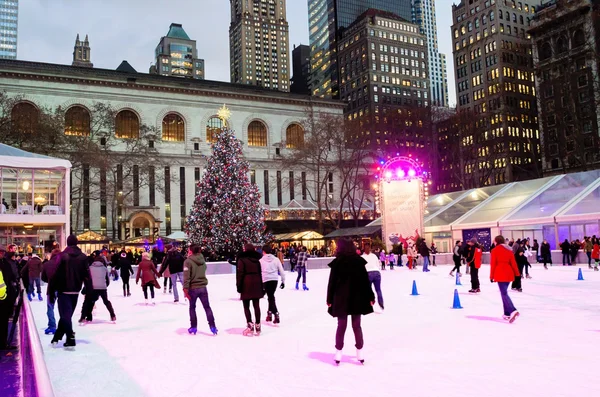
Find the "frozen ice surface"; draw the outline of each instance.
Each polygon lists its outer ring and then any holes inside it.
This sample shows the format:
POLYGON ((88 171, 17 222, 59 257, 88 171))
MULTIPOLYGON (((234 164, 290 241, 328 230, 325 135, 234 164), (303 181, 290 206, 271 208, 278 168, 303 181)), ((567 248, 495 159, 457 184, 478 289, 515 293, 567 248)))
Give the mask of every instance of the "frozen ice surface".
MULTIPOLYGON (((245 320, 232 275, 209 276, 209 295, 219 330, 217 338, 211 335, 201 306, 198 301, 199 333, 195 336, 188 335, 189 320, 187 303, 174 304, 172 295, 157 291, 156 306, 144 306, 142 290, 132 281, 132 297, 122 297, 121 280, 111 283, 109 294, 117 315, 117 324, 110 323, 108 312, 99 299, 93 323, 83 326, 75 325, 77 344, 76 352, 50 347, 51 336, 42 334, 46 324, 46 302, 32 302, 49 372, 57 397, 136 396, 153 397, 190 396, 329 396, 461 396, 600 396, 600 383, 595 376, 600 362, 600 273, 583 269, 584 281, 577 281, 577 268, 556 266, 547 271, 536 265, 531 272, 533 279, 523 281, 523 293, 509 292, 521 315, 513 325, 504 321, 498 286, 489 282, 489 266, 481 269, 482 294, 469 296, 469 275, 463 275, 462 286, 456 287, 448 266, 433 267, 430 273, 400 269, 383 272, 383 290, 386 306, 385 313, 363 317, 366 365, 358 365, 354 359, 355 352, 351 327, 347 331, 343 362, 338 368, 333 365, 335 322, 326 312, 325 300, 328 270, 313 270, 308 273, 309 292, 294 290, 295 277, 289 273, 285 291, 278 289, 276 295, 283 322, 278 327, 264 323, 267 309, 266 299, 261 301, 263 333, 260 337, 243 337, 245 320), (451 310, 454 288, 459 288, 462 310, 451 310), (411 296, 412 280, 416 280, 420 296, 411 296)), ((83 300, 81 295, 74 319, 76 325, 83 300)))

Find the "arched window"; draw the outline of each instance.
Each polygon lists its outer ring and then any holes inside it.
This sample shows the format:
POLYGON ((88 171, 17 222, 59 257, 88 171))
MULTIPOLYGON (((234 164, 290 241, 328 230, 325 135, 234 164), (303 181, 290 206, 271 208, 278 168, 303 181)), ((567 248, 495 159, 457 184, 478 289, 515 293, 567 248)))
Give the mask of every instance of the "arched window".
POLYGON ((250 123, 248 127, 248 145, 252 146, 267 147, 267 129, 264 123, 260 121, 255 120, 250 123))
POLYGON ((539 51, 539 57, 540 61, 542 61, 548 59, 552 56, 552 49, 549 43, 545 42, 540 46, 539 51))
POLYGON ((129 110, 122 110, 117 114, 115 124, 115 136, 118 138, 131 139, 135 139, 139 138, 140 128, 140 124, 138 116, 133 111, 129 110))
POLYGON ((221 118, 214 116, 209 119, 206 126, 206 139, 208 143, 216 143, 218 135, 223 129, 223 122, 221 118))
POLYGON ((494 15, 494 11, 490 11, 489 16, 490 21, 494 21, 495 17, 494 15))
MULTIPOLYGON (((503 14, 502 10, 499 10, 499 19, 503 19, 503 14)), ((492 12, 493 14, 493 11, 492 12)))
POLYGON ((474 21, 474 25, 476 29, 480 27, 479 22, 479 18, 476 18, 474 21))
POLYGON ((473 25, 472 22, 468 22, 467 28, 470 33, 473 29, 473 25))
POLYGON ((165 141, 177 142, 181 142, 185 141, 185 123, 182 117, 177 114, 173 113, 169 113, 163 118, 162 125, 162 140, 165 141))
POLYGON ((585 44, 585 35, 583 31, 584 30, 579 29, 574 32, 573 36, 572 47, 575 48, 582 46, 585 44))
POLYGON ((39 111, 37 107, 31 103, 27 102, 21 102, 14 105, 11 112, 11 121, 14 130, 19 133, 33 133, 37 130, 39 121, 39 111))
POLYGON ((487 21, 487 15, 484 14, 482 17, 482 24, 485 25, 486 25, 487 21))
POLYGON ((73 106, 66 111, 65 116, 65 126, 64 133, 67 135, 86 136, 90 136, 90 114, 87 109, 81 106, 73 106))
POLYGON ((286 130, 286 147, 295 149, 300 148, 304 146, 304 131, 301 125, 294 123, 288 126, 286 130))
POLYGON ((568 51, 568 42, 566 38, 562 36, 557 40, 556 51, 558 55, 562 54, 568 51))

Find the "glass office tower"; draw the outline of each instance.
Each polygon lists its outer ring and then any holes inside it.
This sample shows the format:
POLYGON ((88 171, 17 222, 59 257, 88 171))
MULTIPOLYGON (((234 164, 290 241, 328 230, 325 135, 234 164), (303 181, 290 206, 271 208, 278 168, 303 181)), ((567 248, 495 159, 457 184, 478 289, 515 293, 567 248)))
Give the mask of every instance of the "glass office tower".
POLYGON ((18 22, 18 0, 0 0, 0 59, 17 59, 17 44, 18 22))

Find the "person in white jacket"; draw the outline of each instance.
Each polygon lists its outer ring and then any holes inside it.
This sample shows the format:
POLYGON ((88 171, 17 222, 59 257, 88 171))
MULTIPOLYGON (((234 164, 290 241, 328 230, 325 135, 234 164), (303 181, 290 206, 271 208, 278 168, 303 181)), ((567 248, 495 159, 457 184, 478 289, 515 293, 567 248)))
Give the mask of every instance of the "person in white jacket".
POLYGON ((272 255, 272 247, 266 244, 263 248, 263 256, 260 260, 263 284, 268 297, 268 312, 266 322, 271 322, 272 320, 274 324, 280 324, 280 315, 276 305, 275 294, 280 276, 281 278, 281 283, 280 288, 285 289, 285 275, 282 263, 276 256, 272 255))
POLYGON ((377 256, 371 251, 371 246, 369 242, 364 245, 364 252, 362 256, 366 260, 367 264, 365 265, 368 275, 370 284, 374 286, 377 297, 378 304, 383 311, 384 309, 384 301, 381 289, 381 273, 379 269, 379 260, 377 256))

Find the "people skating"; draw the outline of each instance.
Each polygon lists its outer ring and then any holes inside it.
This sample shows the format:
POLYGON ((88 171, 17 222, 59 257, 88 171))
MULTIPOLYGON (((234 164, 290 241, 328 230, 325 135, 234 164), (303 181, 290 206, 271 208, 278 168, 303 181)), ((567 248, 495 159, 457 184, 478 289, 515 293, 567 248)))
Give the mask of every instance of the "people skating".
POLYGON ((6 256, 7 252, 4 245, 0 244, 0 273, 2 273, 3 281, 0 285, 4 284, 6 288, 5 293, 5 299, 0 300, 0 350, 6 350, 12 348, 7 345, 8 335, 8 326, 10 317, 13 315, 14 303, 18 296, 18 279, 13 271, 13 269, 6 256))
POLYGON ((516 251, 513 255, 518 269, 518 276, 515 272, 515 277, 512 283, 511 289, 522 293, 522 284, 523 272, 526 265, 527 260, 524 253, 524 248, 519 244, 514 244, 518 246, 516 251))
MULTIPOLYGON (((58 267, 61 253, 60 249, 56 248, 51 251, 50 259, 43 264, 41 276, 42 281, 43 281, 49 285, 55 274, 58 267)), ((47 310, 48 326, 44 332, 47 335, 56 333, 56 323, 54 309, 57 297, 57 292, 50 294, 50 288, 47 288, 47 295, 46 299, 47 305, 47 310)))
MULTIPOLYGON (((89 268, 91 279, 91 284, 92 289, 85 292, 91 298, 84 301, 84 313, 87 314, 87 313, 91 314, 95 302, 100 298, 101 298, 110 315, 111 321, 116 321, 116 316, 111 302, 109 301, 107 289, 110 283, 109 272, 101 258, 97 256, 95 256, 89 268)), ((81 317, 87 317, 83 313, 81 317)))
POLYGON ((373 313, 373 306, 375 302, 375 296, 371 287, 366 267, 367 261, 356 253, 356 249, 353 242, 348 239, 339 239, 337 243, 336 258, 329 264, 330 270, 326 301, 328 308, 328 313, 338 321, 335 342, 336 351, 334 360, 338 365, 341 361, 345 334, 348 322, 348 316, 350 316, 352 327, 355 337, 356 357, 359 362, 364 363, 364 357, 362 352, 364 341, 361 325, 361 316, 373 313))
POLYGON ((141 284, 143 291, 144 295, 145 303, 148 304, 148 288, 150 291, 151 301, 152 305, 155 305, 155 293, 154 288, 156 287, 161 288, 156 279, 160 277, 153 262, 151 261, 148 253, 144 252, 141 257, 142 259, 138 265, 138 269, 136 275, 136 284, 138 284, 141 278, 142 282, 141 284))
POLYGON ((522 241, 521 245, 524 251, 524 255, 525 259, 524 264, 525 276, 528 280, 532 278, 529 273, 529 269, 531 265, 528 259, 534 255, 529 245, 529 240, 527 239, 522 241))
POLYGON ((545 239, 544 239, 540 247, 540 254, 543 264, 543 265, 546 270, 548 269, 547 265, 549 262, 551 266, 552 265, 552 261, 551 250, 550 246, 547 240, 545 239))
POLYGON ((130 283, 129 285, 130 278, 134 273, 131 262, 124 251, 120 253, 118 264, 118 271, 119 269, 123 286, 123 296, 126 297, 131 296, 130 289, 130 283))
POLYGON ((596 239, 595 238, 592 251, 591 256, 594 261, 594 271, 599 271, 600 253, 600 240, 596 239))
MULTIPOLYGON (((153 247, 151 257, 151 259, 155 265, 156 268, 161 272, 165 263, 166 254, 163 248, 163 251, 159 250, 158 247, 153 247)), ((163 293, 167 294, 167 283, 169 286, 168 293, 172 293, 172 282, 169 270, 167 265, 164 272, 165 273, 161 273, 164 279, 163 286, 163 293)))
POLYGON ((495 236, 496 247, 491 254, 491 260, 490 281, 499 283, 498 284, 502 300, 504 313, 503 318, 511 323, 515 321, 519 314, 508 294, 508 287, 510 283, 514 281, 516 277, 520 277, 520 273, 511 248, 506 244, 503 236, 495 236))
POLYGON ((377 257, 371 250, 371 246, 368 242, 364 247, 364 252, 362 258, 366 261, 366 265, 365 265, 367 272, 370 285, 374 286, 377 297, 378 304, 383 311, 384 309, 384 300, 382 295, 381 286, 381 274, 379 268, 379 261, 377 257))
POLYGON ((567 266, 565 265, 571 266, 571 246, 568 240, 569 239, 565 239, 563 243, 560 246, 563 258, 562 260, 563 264, 563 266, 567 266))
POLYGON ((390 252, 387 257, 388 262, 390 269, 390 270, 394 270, 394 266, 396 261, 395 255, 393 251, 390 251, 390 252))
POLYGON ((204 309, 209 327, 213 335, 217 335, 218 331, 216 325, 214 316, 210 305, 207 287, 208 281, 206 274, 207 267, 205 258, 202 253, 202 246, 193 243, 189 248, 187 258, 184 262, 184 271, 183 292, 189 302, 190 327, 187 331, 191 334, 196 334, 197 328, 196 301, 199 299, 204 309))
POLYGON ((593 244, 591 240, 591 237, 586 236, 584 239, 584 250, 588 258, 588 268, 592 270, 592 258, 593 244))
POLYGON ((82 286, 86 281, 90 279, 88 260, 77 245, 78 243, 76 236, 70 235, 67 239, 67 246, 59 256, 57 270, 48 287, 51 295, 56 292, 59 312, 59 320, 57 329, 51 342, 54 347, 66 334, 65 348, 74 348, 76 344, 72 323, 72 317, 74 313, 82 286))
POLYGON ((262 279, 268 299, 268 311, 266 319, 266 323, 273 321, 274 324, 280 324, 280 314, 277 307, 275 297, 275 293, 277 289, 279 279, 281 276, 281 289, 285 289, 285 275, 282 263, 280 259, 272 254, 272 247, 269 245, 263 245, 263 255, 260 261, 262 272, 262 279))
MULTIPOLYGON (((247 243, 244 247, 244 251, 239 254, 237 263, 236 280, 237 291, 240 295, 242 301, 247 324, 247 328, 243 332, 244 336, 260 335, 261 331, 261 324, 260 299, 265 295, 262 277, 262 272, 260 260, 262 255, 257 252, 254 245, 247 243), (252 303, 255 316, 255 322, 252 321, 252 316, 250 310, 250 303, 252 303)), ((306 253, 304 246, 302 252, 306 253)))
POLYGON ((306 277, 308 258, 307 248, 303 245, 297 255, 297 260, 296 267, 298 275, 296 281, 295 287, 297 291, 299 288, 299 282, 302 277, 303 289, 304 291, 308 291, 309 289, 306 284, 306 277))
POLYGON ((172 282, 172 285, 175 303, 179 302, 179 296, 177 287, 177 283, 178 279, 183 285, 183 268, 184 258, 182 254, 175 248, 169 245, 167 247, 168 251, 165 260, 165 266, 161 266, 160 275, 162 276, 168 267, 170 274, 170 278, 172 282))
POLYGON ((461 241, 457 240, 453 249, 453 256, 454 268, 450 271, 450 276, 454 277, 454 271, 456 270, 459 277, 463 276, 462 275, 460 271, 462 257, 461 259, 461 241))
POLYGON ((409 270, 417 269, 416 268, 416 264, 417 252, 412 242, 408 242, 407 255, 408 266, 409 270))
POLYGON ((533 239, 533 243, 531 248, 535 255, 536 260, 539 264, 540 254, 540 246, 537 239, 533 239))
POLYGON ((471 279, 471 287, 470 293, 480 293, 479 269, 481 266, 482 253, 482 249, 479 245, 476 238, 474 237, 468 241, 464 254, 470 271, 471 279))
POLYGON ((31 302, 34 296, 34 286, 37 292, 37 296, 39 301, 43 300, 41 293, 41 282, 42 262, 38 255, 32 254, 31 258, 27 262, 21 271, 21 275, 25 280, 26 276, 28 280, 27 291, 28 300, 31 302))
POLYGON ((418 251, 419 255, 424 259, 422 259, 423 263, 423 272, 429 272, 430 256, 430 251, 425 240, 423 238, 418 244, 418 251))
POLYGON ((381 270, 386 270, 387 255, 384 249, 381 249, 379 256, 379 258, 381 265, 381 270))
POLYGON ((433 241, 430 248, 430 252, 432 260, 432 266, 437 267, 436 262, 436 255, 438 252, 437 247, 433 241))

